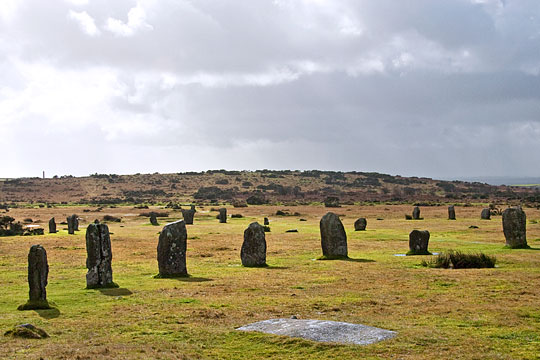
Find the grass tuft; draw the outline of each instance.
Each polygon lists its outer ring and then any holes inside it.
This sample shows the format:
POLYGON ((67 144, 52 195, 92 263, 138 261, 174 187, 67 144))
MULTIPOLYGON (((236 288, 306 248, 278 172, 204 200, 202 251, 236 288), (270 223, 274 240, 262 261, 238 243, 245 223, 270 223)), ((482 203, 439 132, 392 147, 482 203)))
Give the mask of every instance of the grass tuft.
POLYGON ((423 260, 421 264, 422 266, 434 268, 449 268, 451 267, 455 269, 478 268, 495 268, 496 258, 482 253, 472 254, 468 254, 457 251, 450 250, 450 251, 440 254, 435 258, 430 261, 423 260))

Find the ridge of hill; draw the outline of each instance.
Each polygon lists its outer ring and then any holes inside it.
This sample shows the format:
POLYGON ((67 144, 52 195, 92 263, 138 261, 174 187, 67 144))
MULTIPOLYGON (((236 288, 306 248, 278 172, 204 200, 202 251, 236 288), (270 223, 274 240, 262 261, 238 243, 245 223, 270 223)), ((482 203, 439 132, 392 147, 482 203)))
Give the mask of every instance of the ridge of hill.
POLYGON ((359 172, 276 170, 245 171, 211 170, 203 172, 191 172, 164 174, 136 174, 132 175, 96 174, 84 177, 66 176, 42 179, 36 178, 0 179, 0 202, 54 203, 107 204, 132 203, 231 202, 247 202, 248 204, 283 203, 305 203, 320 202, 329 197, 337 197, 341 203, 366 202, 505 202, 528 203, 534 206, 540 202, 540 189, 534 188, 507 186, 497 186, 476 182, 434 180, 429 178, 395 176, 369 172, 359 172))

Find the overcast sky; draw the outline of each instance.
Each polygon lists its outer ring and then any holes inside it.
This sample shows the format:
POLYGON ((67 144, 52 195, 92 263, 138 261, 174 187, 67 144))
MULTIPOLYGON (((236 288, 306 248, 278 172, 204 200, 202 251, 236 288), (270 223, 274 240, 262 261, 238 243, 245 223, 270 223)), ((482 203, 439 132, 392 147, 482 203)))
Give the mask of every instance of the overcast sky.
POLYGON ((486 175, 540 176, 540 2, 536 0, 341 0, 49 0, 0 0, 0 141, 2 156, 0 177, 40 176, 43 169, 48 176, 69 174, 174 172, 214 169, 314 169, 367 171, 445 178, 486 175))

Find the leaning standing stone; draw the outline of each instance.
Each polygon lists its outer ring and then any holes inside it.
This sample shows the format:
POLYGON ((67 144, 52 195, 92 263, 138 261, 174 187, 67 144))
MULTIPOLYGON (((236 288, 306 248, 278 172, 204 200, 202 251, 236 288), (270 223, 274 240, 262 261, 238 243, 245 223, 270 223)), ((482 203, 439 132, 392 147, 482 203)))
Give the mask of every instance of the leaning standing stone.
POLYGON ((526 216, 525 212, 519 207, 516 208, 509 208, 503 211, 502 216, 503 230, 506 240, 506 246, 512 248, 530 248, 527 244, 526 235, 526 216))
POLYGON ((27 303, 18 307, 19 310, 46 309, 50 309, 51 308, 46 298, 46 288, 48 281, 48 272, 49 270, 46 251, 41 245, 33 245, 30 249, 28 256, 28 272, 29 294, 29 299, 27 303))
POLYGON ((180 220, 175 222, 167 224, 160 233, 157 251, 157 257, 159 270, 159 274, 155 277, 163 278, 182 277, 188 276, 186 265, 187 232, 184 220, 180 220))
POLYGON ((244 241, 241 250, 241 257, 242 265, 246 267, 259 267, 266 266, 266 245, 264 228, 258 222, 252 222, 244 232, 244 241))
POLYGON ((323 255, 323 258, 329 259, 344 258, 348 258, 347 241, 347 237, 341 221, 337 215, 331 212, 329 212, 321 218, 320 223, 321 243, 323 255))
POLYGON ((219 222, 222 223, 226 223, 227 221, 227 209, 225 208, 220 208, 219 211, 219 222))
POLYGON ((110 236, 108 226, 105 224, 100 224, 97 220, 93 223, 88 225, 86 233, 86 241, 87 257, 86 264, 88 271, 86 275, 87 288, 99 288, 118 287, 118 285, 113 282, 112 267, 112 254, 110 236))
POLYGON ((150 222, 153 226, 157 226, 159 225, 157 220, 157 216, 155 212, 151 212, 150 215, 150 222))
POLYGON ((56 227, 55 219, 54 217, 49 220, 49 233, 55 233, 57 232, 56 227))
POLYGON ((185 223, 186 224, 193 224, 195 210, 191 209, 189 210, 183 210, 182 212, 185 223))
POLYGON ((367 220, 364 218, 360 218, 356 220, 354 224, 355 231, 364 231, 366 228, 367 224, 367 220))
POLYGON ((413 220, 419 220, 420 218, 420 209, 417 205, 416 207, 414 207, 412 215, 413 220))
POLYGON ((429 231, 426 230, 422 231, 417 230, 413 230, 409 236, 409 251, 406 255, 428 255, 432 254, 428 251, 428 246, 430 235, 429 231))
POLYGON ((450 205, 448 208, 448 219, 451 220, 456 220, 455 209, 454 205, 450 205))
POLYGON ((484 208, 481 213, 481 219, 488 220, 490 220, 491 214, 490 209, 488 208, 484 208))

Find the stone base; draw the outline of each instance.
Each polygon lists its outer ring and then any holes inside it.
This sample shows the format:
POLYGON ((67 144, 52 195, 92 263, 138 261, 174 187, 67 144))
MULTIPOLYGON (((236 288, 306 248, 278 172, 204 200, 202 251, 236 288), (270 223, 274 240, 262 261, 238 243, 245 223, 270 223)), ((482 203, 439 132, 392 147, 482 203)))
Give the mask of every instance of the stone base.
POLYGON ((102 285, 87 285, 86 289, 93 289, 110 288, 119 288, 119 286, 117 283, 113 282, 110 283, 102 285))
POLYGON ((190 276, 187 272, 186 273, 174 274, 158 274, 153 277, 157 279, 174 278, 189 278, 190 276))
POLYGON ((432 253, 426 250, 424 251, 419 251, 421 250, 415 251, 413 250, 409 250, 406 254, 407 256, 420 255, 432 255, 432 253))
POLYGON ((350 258, 346 255, 324 255, 320 257, 316 260, 346 260, 350 258))
POLYGON ((266 264, 256 265, 258 264, 250 265, 243 265, 245 264, 241 265, 244 267, 253 268, 263 268, 268 267, 268 264, 264 263, 266 264))
POLYGON ((47 300, 28 300, 26 304, 20 305, 17 309, 22 311, 25 310, 42 310, 51 309, 55 308, 51 306, 47 300))
POLYGON ((507 245, 503 247, 506 249, 530 249, 531 247, 527 244, 520 244, 518 245, 513 245, 515 246, 507 245))

